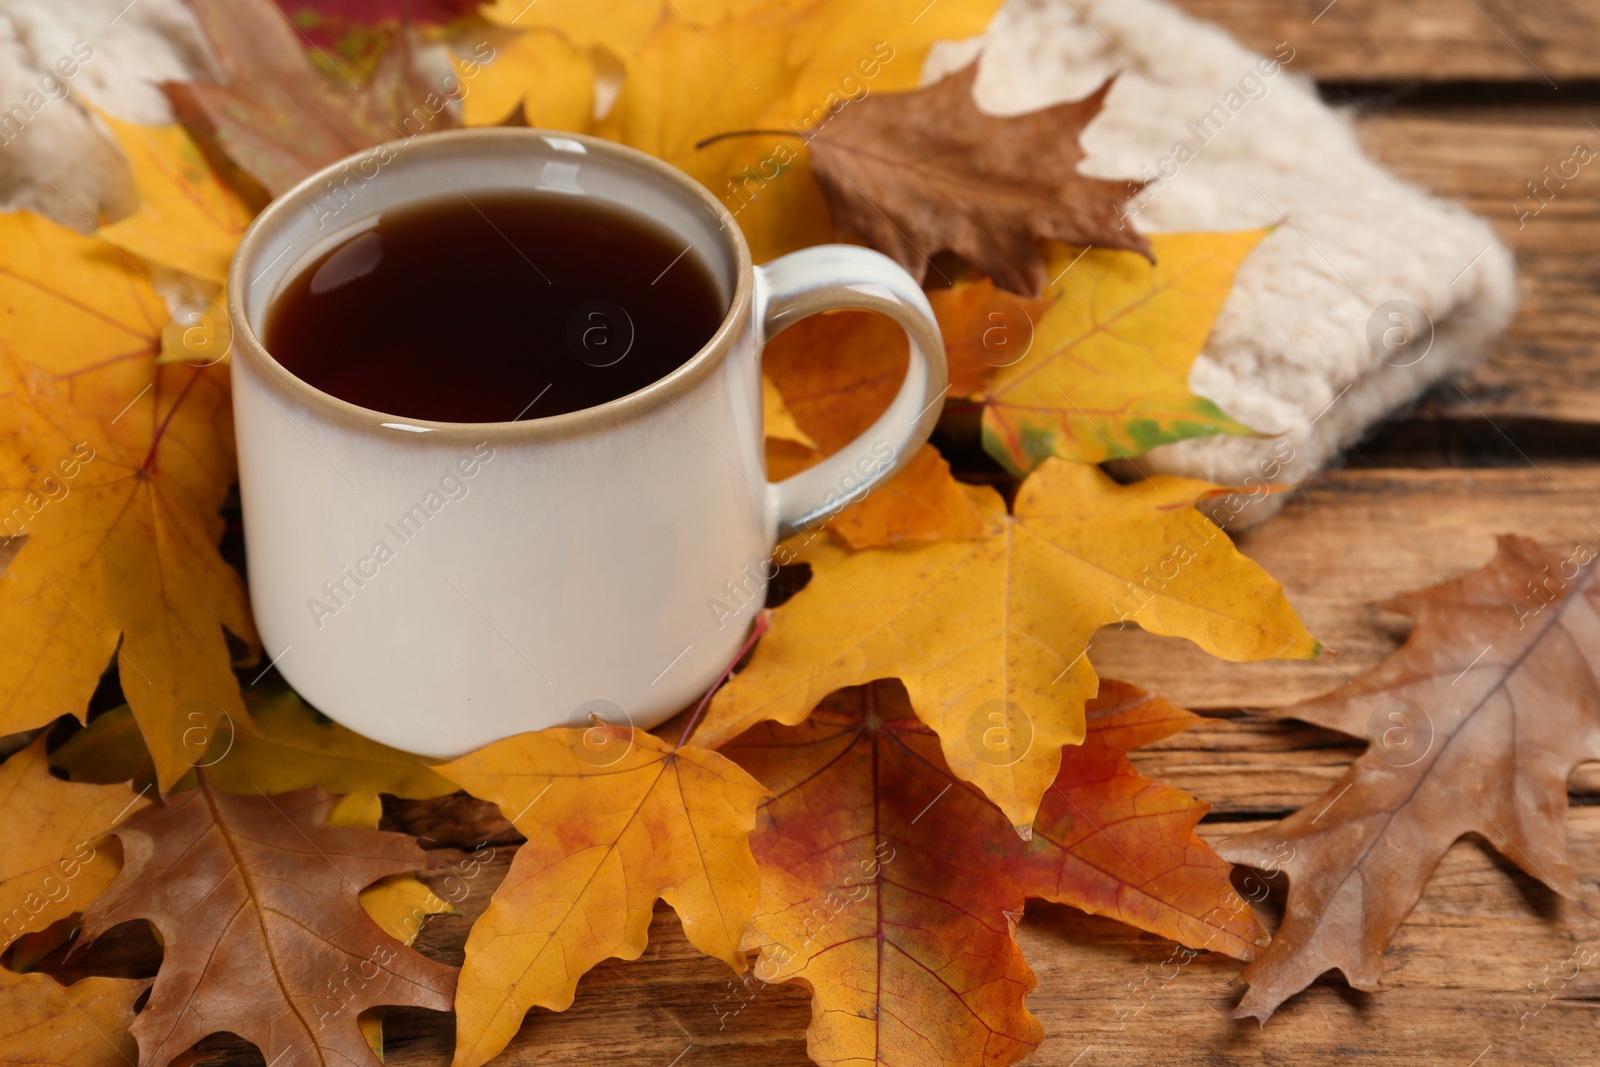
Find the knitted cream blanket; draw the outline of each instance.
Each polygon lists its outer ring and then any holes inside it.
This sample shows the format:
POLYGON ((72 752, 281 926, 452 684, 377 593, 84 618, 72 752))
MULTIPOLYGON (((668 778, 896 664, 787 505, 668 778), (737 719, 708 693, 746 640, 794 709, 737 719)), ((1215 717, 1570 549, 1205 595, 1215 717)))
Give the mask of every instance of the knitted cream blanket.
MULTIPOLYGON (((1178 473, 1251 488, 1301 481, 1383 416, 1433 383, 1477 361, 1509 320, 1514 302, 1511 256, 1482 221, 1397 179, 1364 157, 1347 118, 1325 106, 1295 66, 1295 41, 1282 42, 1268 58, 1247 52, 1216 27, 1190 18, 1159 0, 1009 0, 983 39, 937 45, 925 65, 924 81, 934 81, 981 53, 976 92, 979 105, 994 112, 1019 112, 1086 95, 1114 72, 1120 74, 1103 111, 1084 133, 1085 171, 1102 177, 1142 177, 1150 186, 1130 208, 1131 222, 1145 231, 1219 230, 1281 224, 1248 258, 1189 382, 1262 437, 1212 437, 1165 446, 1134 462, 1140 471, 1178 473)), ((157 82, 215 76, 202 39, 182 0, 0 0, 0 100, 21 102, 0 119, 0 209, 29 208, 84 230, 102 213, 114 219, 135 207, 131 183, 115 146, 67 90, 74 89, 121 117, 150 124, 171 121, 157 82)), ((1238 527, 1265 519, 1285 495, 1242 494, 1222 517, 1238 527)))
MULTIPOLYGON (((1266 58, 1242 48, 1216 26, 1192 19, 1159 0, 1009 0, 983 39, 936 47, 923 72, 928 82, 964 65, 981 49, 976 102, 993 113, 1021 112, 1085 96, 1113 73, 1120 74, 1102 112, 1084 133, 1085 172, 1104 177, 1138 177, 1151 184, 1129 211, 1141 231, 1221 230, 1281 224, 1244 262, 1227 303, 1190 376, 1191 388, 1264 435, 1259 439, 1219 436, 1163 446, 1135 462, 1140 471, 1182 474, 1245 487, 1301 482, 1380 419, 1430 385, 1477 362, 1507 324, 1515 305, 1512 258, 1485 222, 1394 177, 1365 157, 1345 116, 1322 104, 1309 80, 1295 71, 1295 41, 1284 41, 1266 58)), ((1223 516, 1237 527, 1257 522, 1275 511, 1287 494, 1236 495, 1223 516)))

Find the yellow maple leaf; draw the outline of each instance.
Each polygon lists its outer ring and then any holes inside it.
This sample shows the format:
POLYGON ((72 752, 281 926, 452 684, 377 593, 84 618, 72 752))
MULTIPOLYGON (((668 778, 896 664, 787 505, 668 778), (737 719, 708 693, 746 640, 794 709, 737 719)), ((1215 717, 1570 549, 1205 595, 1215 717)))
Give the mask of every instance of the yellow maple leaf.
MULTIPOLYGON (((541 28, 558 31, 580 47, 602 46, 622 61, 628 61, 640 48, 652 29, 668 10, 683 20, 698 25, 715 24, 730 16, 754 13, 764 8, 791 6, 792 0, 674 0, 608 0, 603 4, 588 0, 540 0, 539 4, 520 0, 492 0, 480 7, 480 14, 493 23, 509 28, 526 29, 541 28)), ((792 6, 803 6, 811 0, 801 0, 792 6)))
POLYGON ((857 99, 863 86, 867 93, 916 89, 922 84, 922 69, 929 48, 937 41, 961 40, 984 32, 1000 5, 1000 0, 865 0, 822 0, 808 7, 789 39, 789 60, 800 69, 793 91, 791 114, 797 121, 817 107, 835 108, 835 98, 857 99))
POLYGON ((745 961, 737 946, 759 893, 760 879, 748 842, 764 787, 726 758, 698 747, 677 748, 643 731, 597 726, 590 729, 550 729, 498 742, 437 769, 473 795, 494 802, 528 840, 518 850, 506 877, 470 933, 456 998, 457 1036, 454 1067, 479 1067, 504 1049, 532 1005, 563 1011, 573 1000, 578 979, 606 956, 633 960, 642 953, 655 899, 664 899, 677 911, 690 944, 742 971, 745 961))
POLYGON ((528 126, 585 132, 593 127, 596 71, 587 53, 557 33, 535 29, 503 44, 488 64, 460 56, 452 59, 458 76, 468 88, 462 102, 462 120, 467 127, 501 124, 520 109, 528 126))
MULTIPOLYGON (((277 794, 313 787, 344 797, 371 797, 384 793, 410 799, 430 799, 453 793, 458 788, 431 769, 434 762, 375 742, 319 715, 292 690, 249 690, 245 695, 253 733, 221 725, 214 747, 198 748, 189 754, 205 769, 212 784, 230 793, 277 794)), ((127 705, 105 711, 51 753, 51 766, 78 782, 121 782, 137 777, 148 760, 148 750, 127 705)), ((368 825, 364 822, 342 821, 341 825, 368 825)))
POLYGON ((253 214, 232 189, 217 177, 188 133, 180 126, 146 126, 120 121, 100 111, 96 112, 115 136, 130 165, 141 204, 135 213, 100 229, 100 233, 117 246, 153 262, 176 269, 220 286, 225 284, 232 255, 253 214))
POLYGON ((938 733, 945 758, 955 775, 978 786, 1020 828, 1028 827, 1060 766, 1062 746, 1080 744, 1084 736, 1084 705, 1098 690, 1098 679, 1085 654, 1094 631, 1104 625, 1129 621, 1157 634, 1186 637, 1214 655, 1237 661, 1318 655, 1320 647, 1301 625, 1279 586, 1191 505, 1213 488, 1202 482, 1166 477, 1120 487, 1096 467, 1049 460, 1022 484, 1009 517, 997 492, 986 487, 966 487, 992 528, 986 539, 850 552, 818 539, 797 551, 814 573, 809 585, 778 609, 750 664, 718 692, 694 741, 715 748, 763 719, 797 724, 831 691, 889 676, 903 680, 919 718, 938 733))
POLYGON ((603 4, 588 0, 541 0, 537 3, 529 3, 525 0, 495 0, 480 7, 479 13, 488 20, 503 27, 527 30, 542 29, 558 31, 580 48, 603 47, 624 60, 636 52, 661 14, 666 0, 609 0, 603 4))
POLYGON ((47 974, 16 974, 0 967, 0 999, 6 1007, 0 1014, 0 1062, 11 1064, 70 1064, 74 1067, 124 1067, 137 1062, 138 1046, 128 1034, 135 1002, 151 984, 150 980, 91 977, 65 987, 47 974))
POLYGON ((835 115, 873 94, 918 88, 926 54, 935 41, 963 39, 984 32, 999 6, 999 0, 845 0, 821 0, 792 11, 784 32, 788 45, 786 62, 793 75, 783 95, 746 127, 794 131, 796 139, 747 138, 722 149, 726 158, 706 162, 710 175, 696 174, 734 211, 758 263, 807 245, 838 239, 830 211, 812 176, 803 140, 821 132, 835 115))
POLYGON ((1226 415, 1214 403, 1189 391, 1189 372, 1231 290, 1236 269, 1269 230, 1237 232, 1149 235, 1156 262, 1126 251, 1053 245, 1046 267, 1052 281, 1043 295, 1055 301, 1035 325, 1031 349, 1019 361, 996 372, 984 393, 983 435, 986 450, 1014 474, 1023 475, 1051 455, 1084 462, 1139 455, 1157 445, 1220 432, 1248 436, 1255 432, 1226 415))
POLYGON ((120 867, 115 847, 108 849, 102 837, 118 821, 148 802, 122 785, 87 785, 68 783, 51 775, 44 734, 0 765, 0 799, 7 816, 0 824, 0 952, 26 933, 42 930, 58 920, 81 910, 112 882, 120 867))
POLYGON ((157 365, 166 307, 150 285, 107 244, 26 212, 0 215, 0 535, 24 540, 0 580, 0 733, 34 728, 68 712, 81 717, 109 659, 116 658, 122 690, 151 750, 163 788, 177 780, 193 761, 182 751, 185 733, 213 731, 224 716, 249 727, 223 628, 257 648, 242 580, 216 550, 224 525, 218 510, 235 476, 227 366, 157 365))

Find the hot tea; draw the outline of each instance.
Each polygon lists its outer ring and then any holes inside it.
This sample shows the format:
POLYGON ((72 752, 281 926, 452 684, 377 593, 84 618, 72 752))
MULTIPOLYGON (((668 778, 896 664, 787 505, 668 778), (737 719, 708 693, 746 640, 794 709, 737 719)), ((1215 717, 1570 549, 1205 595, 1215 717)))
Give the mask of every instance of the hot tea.
POLYGON ((264 345, 276 360, 305 382, 348 402, 387 414, 435 421, 496 422, 545 417, 599 405, 645 387, 686 362, 711 338, 725 314, 725 301, 707 264, 684 240, 640 213, 585 197, 541 192, 450 194, 389 212, 300 272, 278 295, 265 322, 264 345))

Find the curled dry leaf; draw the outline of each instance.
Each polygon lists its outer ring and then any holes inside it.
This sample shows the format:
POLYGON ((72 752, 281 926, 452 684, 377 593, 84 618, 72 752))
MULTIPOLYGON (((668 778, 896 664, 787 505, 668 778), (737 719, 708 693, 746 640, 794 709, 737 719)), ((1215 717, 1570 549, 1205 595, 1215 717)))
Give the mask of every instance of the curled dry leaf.
POLYGON ((109 661, 116 658, 121 686, 150 747, 162 787, 171 786, 195 760, 181 744, 191 726, 213 732, 225 716, 249 728, 223 628, 255 647, 257 642, 241 579, 216 551, 224 526, 219 510, 236 475, 227 365, 157 364, 167 307, 145 279, 108 244, 27 213, 0 216, 0 534, 25 540, 0 580, 0 733, 38 727, 70 709, 81 717, 109 661))
POLYGON ((317 790, 253 798, 217 790, 202 773, 198 787, 138 812, 114 831, 123 844, 124 866, 117 880, 84 916, 84 940, 91 941, 121 922, 148 919, 161 934, 165 954, 149 1000, 130 1028, 139 1045, 139 1067, 162 1067, 208 1034, 227 1030, 255 1044, 269 1064, 287 1053, 332 1065, 378 1064, 357 1022, 368 1008, 402 1005, 449 1011, 454 990, 455 969, 425 959, 387 934, 358 906, 359 891, 380 879, 425 867, 426 854, 406 835, 324 824, 333 799, 317 790))
POLYGON ((399 33, 364 83, 358 86, 344 74, 325 75, 307 58, 307 41, 270 0, 188 0, 222 68, 225 84, 201 82, 168 83, 164 86, 175 113, 192 134, 232 160, 270 193, 277 196, 314 171, 359 150, 419 133, 448 129, 455 124, 444 95, 422 75, 415 64, 406 33, 399 33))
POLYGON ((751 842, 763 872, 763 891, 744 943, 762 953, 746 985, 799 980, 813 991, 808 1053, 819 1064, 991 1067, 1021 1060, 1041 1040, 1042 1030, 1023 1003, 1036 982, 1012 934, 1028 897, 1066 903, 1195 946, 1249 958, 1266 937, 1247 905, 1232 892, 1228 867, 1192 830, 1207 808, 1193 797, 1140 776, 1125 751, 1176 733, 1198 720, 1188 712, 1130 686, 1108 681, 1101 697, 1089 703, 1085 743, 1065 751, 1058 777, 1043 801, 1032 840, 1024 843, 1008 831, 1008 818, 945 766, 938 738, 909 712, 903 688, 883 682, 834 694, 800 726, 759 725, 721 750, 773 789, 751 842))
POLYGON ((643 951, 655 900, 664 899, 677 911, 690 944, 740 970, 745 964, 737 945, 761 885, 748 840, 763 787, 727 758, 695 746, 676 748, 642 730, 597 726, 587 730, 557 728, 511 737, 440 767, 438 772, 475 796, 495 802, 528 841, 517 852, 506 877, 468 937, 457 1002, 456 1067, 479 1067, 504 1049, 533 1005, 563 1011, 572 1003, 579 978, 604 958, 636 959, 643 951))
POLYGON ((0 765, 0 803, 6 815, 0 822, 0 948, 3 952, 26 933, 42 930, 58 920, 81 911, 113 881, 119 868, 114 846, 108 849, 104 836, 117 821, 145 805, 146 801, 122 785, 79 785, 52 776, 45 751, 46 735, 42 735, 0 765))
POLYGON ((1060 767, 1062 746, 1078 745, 1084 738, 1083 707, 1099 684, 1086 656, 1091 635, 1102 625, 1131 621, 1154 633, 1186 637, 1214 655, 1237 661, 1317 655, 1321 648, 1302 627, 1279 586, 1192 506, 1213 489, 1205 483, 1164 477, 1122 488, 1095 467, 1050 460, 1023 483, 1010 516, 994 489, 965 487, 991 530, 984 539, 850 552, 818 539, 797 551, 814 573, 808 585, 773 613, 771 627, 746 668, 717 693, 695 741, 716 748, 763 719, 798 724, 830 691, 884 677, 901 678, 918 715, 940 737, 944 759, 958 778, 976 784, 1024 833, 1060 767))
POLYGON ((1267 952, 1243 971, 1249 988, 1234 1015, 1262 1019, 1324 972, 1337 967, 1358 990, 1378 988, 1386 946, 1415 903, 1434 867, 1453 842, 1467 833, 1478 834, 1527 873, 1568 898, 1579 895, 1566 848, 1567 779, 1577 763, 1600 758, 1600 592, 1595 587, 1593 549, 1580 545, 1572 554, 1545 549, 1526 537, 1504 536, 1494 559, 1482 569, 1385 603, 1417 623, 1403 647, 1377 668, 1326 696, 1288 709, 1280 714, 1371 740, 1371 746, 1322 799, 1272 827, 1226 841, 1219 850, 1234 862, 1287 872, 1290 884, 1285 917, 1267 952))
POLYGON ((127 1034, 135 1002, 150 985, 150 981, 92 977, 64 987, 47 974, 16 974, 0 967, 0 1055, 0 1062, 31 1067, 128 1067, 136 1050, 127 1034))
POLYGON ((1082 129, 1100 112, 1110 81, 1087 98, 1016 116, 993 116, 980 111, 972 97, 978 61, 925 89, 872 95, 844 109, 810 139, 812 170, 838 222, 902 264, 920 282, 937 252, 953 251, 994 279, 1002 289, 1038 297, 1050 277, 1036 243, 1048 239, 1154 255, 1150 243, 1123 218, 1122 205, 1143 183, 1086 178, 1076 168, 1085 155, 1078 142, 1082 129))

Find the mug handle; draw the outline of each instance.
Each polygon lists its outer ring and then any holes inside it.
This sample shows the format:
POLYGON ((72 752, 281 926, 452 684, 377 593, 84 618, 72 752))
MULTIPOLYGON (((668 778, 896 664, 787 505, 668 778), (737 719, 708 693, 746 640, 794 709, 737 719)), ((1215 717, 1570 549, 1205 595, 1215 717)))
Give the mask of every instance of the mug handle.
POLYGON ((941 402, 948 388, 944 345, 933 311, 919 284, 896 262, 877 251, 850 245, 821 245, 797 251, 755 268, 754 308, 760 346, 804 317, 828 310, 849 308, 880 312, 895 320, 908 335, 910 355, 906 376, 891 404, 869 428, 833 455, 807 470, 768 486, 769 513, 777 516, 779 539, 818 526, 884 483, 903 467, 927 439, 941 414, 941 402))

